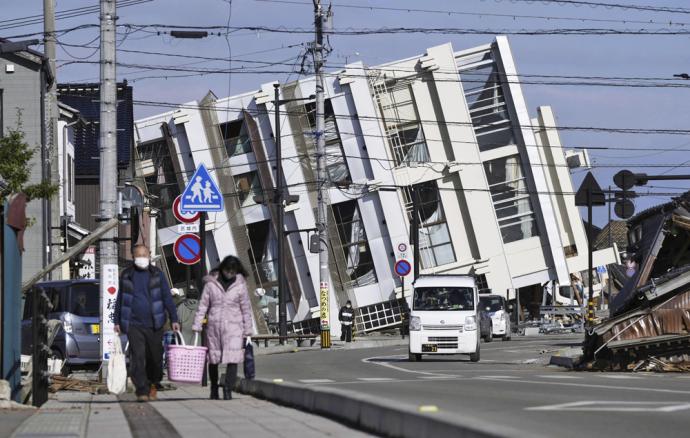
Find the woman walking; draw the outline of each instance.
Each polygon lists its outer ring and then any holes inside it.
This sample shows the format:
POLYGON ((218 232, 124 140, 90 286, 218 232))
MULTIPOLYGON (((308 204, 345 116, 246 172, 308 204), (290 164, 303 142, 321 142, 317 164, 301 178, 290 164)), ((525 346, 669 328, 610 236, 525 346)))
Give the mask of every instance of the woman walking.
POLYGON ((251 306, 245 279, 247 274, 238 258, 233 256, 227 256, 217 268, 204 278, 204 286, 200 303, 194 321, 193 330, 199 333, 202 329, 202 321, 207 315, 208 321, 206 330, 207 336, 210 389, 210 398, 214 400, 219 399, 219 364, 227 364, 225 379, 223 386, 224 392, 223 399, 229 400, 237 377, 238 366, 244 359, 244 349, 253 331, 251 306))

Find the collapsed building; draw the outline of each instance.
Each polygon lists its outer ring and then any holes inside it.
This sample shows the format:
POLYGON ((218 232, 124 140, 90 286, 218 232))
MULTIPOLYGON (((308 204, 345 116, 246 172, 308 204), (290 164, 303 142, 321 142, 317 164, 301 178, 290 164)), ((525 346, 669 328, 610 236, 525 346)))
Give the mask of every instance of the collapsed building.
MULTIPOLYGON (((358 61, 325 76, 325 128, 327 163, 327 180, 329 275, 332 331, 340 333, 336 310, 350 300, 356 309, 355 330, 361 333, 401 324, 401 300, 410 293, 409 276, 403 284, 392 269, 403 248, 409 248, 414 193, 418 194, 420 274, 474 274, 481 293, 499 294, 517 304, 522 318, 537 317, 544 283, 569 285, 571 274, 587 270, 587 241, 584 227, 574 200, 570 168, 586 162, 584 153, 567 156, 559 137, 552 108, 540 106, 534 118, 530 118, 508 39, 501 35, 488 44, 457 52, 450 43, 427 49, 423 54, 371 68, 358 61)), ((176 262, 173 246, 180 232, 171 207, 200 163, 210 169, 225 198, 225 211, 206 215, 206 266, 213 267, 227 254, 237 254, 250 270, 249 286, 267 290, 262 301, 252 294, 255 308, 277 294, 277 236, 286 232, 285 255, 289 329, 297 333, 319 331, 319 256, 309 251, 309 234, 316 226, 317 189, 316 172, 314 77, 307 77, 280 86, 281 128, 283 181, 276 181, 275 153, 274 82, 263 84, 260 89, 221 99, 210 92, 198 101, 174 106, 168 111, 135 121, 136 180, 158 210, 153 253, 175 288, 193 288, 195 274, 176 262), (278 183, 299 200, 285 208, 285 230, 276 230, 276 209, 257 203, 254 196, 270 194, 278 183)), ((611 247, 594 252, 595 266, 608 265, 617 259, 611 247)))
POLYGON ((622 288, 610 301, 610 318, 595 327, 585 346, 585 360, 603 360, 606 365, 623 367, 651 358, 659 362, 670 363, 690 362, 690 191, 667 203, 644 211, 628 221, 628 245, 626 266, 620 269, 626 278, 622 288))

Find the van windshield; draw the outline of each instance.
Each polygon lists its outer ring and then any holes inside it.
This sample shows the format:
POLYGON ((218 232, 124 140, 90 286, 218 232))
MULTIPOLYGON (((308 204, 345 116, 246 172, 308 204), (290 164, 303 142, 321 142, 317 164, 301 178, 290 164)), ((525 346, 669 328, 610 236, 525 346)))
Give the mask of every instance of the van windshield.
POLYGON ((100 295, 98 284, 88 283, 86 284, 75 284, 71 286, 69 305, 66 310, 75 315, 83 317, 99 317, 100 295))
POLYGON ((481 297, 480 300, 480 308, 485 310, 488 306, 490 312, 495 312, 500 310, 504 310, 504 305, 502 297, 481 297))
POLYGON ((414 289, 413 310, 435 311, 439 310, 474 310, 474 289, 469 287, 422 287, 414 289))

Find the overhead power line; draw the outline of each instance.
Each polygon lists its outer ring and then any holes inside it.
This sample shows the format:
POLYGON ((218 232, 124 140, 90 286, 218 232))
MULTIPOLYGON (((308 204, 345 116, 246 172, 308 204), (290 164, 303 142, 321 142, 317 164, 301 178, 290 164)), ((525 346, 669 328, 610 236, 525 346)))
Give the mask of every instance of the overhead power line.
MULTIPOLYGON (((577 0, 509 0, 510 2, 515 3, 544 4, 548 3, 564 5, 581 6, 588 6, 594 8, 598 8, 631 10, 652 12, 683 14, 690 14, 690 9, 681 7, 669 6, 646 5, 642 5, 615 3, 611 3, 577 0)), ((503 0, 494 0, 499 3, 503 0)))
MULTIPOLYGON (((339 4, 333 6, 337 9, 350 9, 410 13, 418 13, 453 16, 472 16, 481 18, 486 17, 492 17, 514 19, 530 19, 552 21, 596 22, 601 23, 636 24, 676 25, 681 26, 690 25, 688 22, 658 21, 654 20, 616 19, 595 18, 587 17, 569 17, 542 15, 532 15, 501 13, 483 12, 475 12, 452 10, 431 9, 417 8, 391 7, 367 5, 339 4)), ((254 0, 258 2, 298 5, 311 5, 311 2, 292 0, 254 0)))

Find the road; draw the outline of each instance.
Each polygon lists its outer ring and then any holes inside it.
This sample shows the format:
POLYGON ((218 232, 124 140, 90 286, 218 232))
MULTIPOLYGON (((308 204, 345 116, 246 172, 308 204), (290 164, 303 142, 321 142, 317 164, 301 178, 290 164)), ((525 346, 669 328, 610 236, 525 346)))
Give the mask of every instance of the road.
POLYGON ((422 362, 407 362, 407 348, 402 346, 371 349, 338 349, 263 356, 257 359, 257 376, 269 379, 277 378, 310 386, 326 386, 356 391, 386 399, 408 403, 413 406, 434 405, 442 411, 473 416, 489 425, 498 424, 513 428, 518 436, 573 437, 591 436, 624 437, 687 437, 690 424, 690 375, 680 374, 577 372, 543 365, 552 351, 577 344, 580 338, 574 336, 515 338, 511 341, 482 344, 482 361, 472 364, 466 356, 425 356, 422 362))

